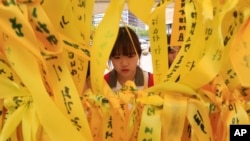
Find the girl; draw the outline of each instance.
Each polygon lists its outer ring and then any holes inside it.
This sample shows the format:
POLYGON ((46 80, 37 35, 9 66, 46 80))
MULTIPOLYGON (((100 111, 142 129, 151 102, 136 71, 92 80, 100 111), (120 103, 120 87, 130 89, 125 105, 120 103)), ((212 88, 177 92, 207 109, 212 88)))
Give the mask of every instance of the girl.
POLYGON ((138 65, 138 64, 142 50, 141 49, 140 43, 137 35, 131 28, 127 27, 120 27, 118 33, 117 37, 110 55, 110 60, 113 66, 113 70, 112 70, 104 76, 104 77, 106 81, 112 89, 113 91, 117 91, 118 90, 123 86, 125 82, 129 80, 134 81, 138 89, 143 89, 149 87, 153 85, 153 76, 151 73, 143 71, 138 65))

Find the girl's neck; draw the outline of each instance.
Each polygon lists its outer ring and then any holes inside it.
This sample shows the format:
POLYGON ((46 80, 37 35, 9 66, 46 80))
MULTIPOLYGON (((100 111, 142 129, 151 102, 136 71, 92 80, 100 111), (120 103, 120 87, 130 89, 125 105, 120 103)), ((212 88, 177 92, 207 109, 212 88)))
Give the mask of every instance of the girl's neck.
POLYGON ((134 72, 134 74, 130 76, 126 77, 123 77, 118 75, 117 77, 117 81, 123 86, 128 80, 133 81, 134 81, 136 72, 134 72))

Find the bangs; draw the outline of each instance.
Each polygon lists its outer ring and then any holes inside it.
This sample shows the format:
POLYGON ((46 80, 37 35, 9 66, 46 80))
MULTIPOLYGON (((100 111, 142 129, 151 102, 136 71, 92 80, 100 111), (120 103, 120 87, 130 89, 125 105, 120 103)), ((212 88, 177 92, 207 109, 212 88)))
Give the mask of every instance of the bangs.
POLYGON ((125 43, 121 42, 118 42, 114 47, 112 51, 111 56, 118 56, 122 55, 127 56, 135 55, 136 53, 135 49, 134 48, 132 43, 130 42, 123 42, 125 43))
POLYGON ((112 56, 112 57, 121 55, 128 56, 135 55, 137 52, 140 57, 141 52, 140 43, 137 36, 136 35, 132 30, 128 28, 128 31, 123 27, 122 29, 121 27, 118 33, 116 41, 114 45, 111 53, 110 56, 112 56), (127 32, 129 31, 129 33, 127 32))

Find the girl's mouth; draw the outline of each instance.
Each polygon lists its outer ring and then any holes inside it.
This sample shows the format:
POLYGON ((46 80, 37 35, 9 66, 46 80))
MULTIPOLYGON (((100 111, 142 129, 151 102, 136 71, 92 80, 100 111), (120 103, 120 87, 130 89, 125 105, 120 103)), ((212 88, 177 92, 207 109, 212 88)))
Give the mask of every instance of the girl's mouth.
POLYGON ((122 69, 122 72, 128 72, 130 70, 128 69, 122 69))

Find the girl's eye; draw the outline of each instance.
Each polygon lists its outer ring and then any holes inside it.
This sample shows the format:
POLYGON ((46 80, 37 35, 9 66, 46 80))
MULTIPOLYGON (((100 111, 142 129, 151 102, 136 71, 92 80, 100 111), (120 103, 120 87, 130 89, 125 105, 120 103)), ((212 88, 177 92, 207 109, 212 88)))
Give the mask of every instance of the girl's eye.
POLYGON ((135 56, 135 54, 132 54, 128 55, 129 58, 131 58, 135 56))
POLYGON ((121 56, 115 56, 112 58, 117 59, 121 58, 119 57, 121 56))
POLYGON ((169 49, 168 52, 170 53, 174 53, 175 51, 171 49, 169 49))
POLYGON ((170 47, 168 49, 168 53, 173 53, 177 52, 174 48, 170 47))
POLYGON ((178 53, 180 49, 178 47, 174 48, 176 47, 168 47, 168 52, 171 53, 178 53))

